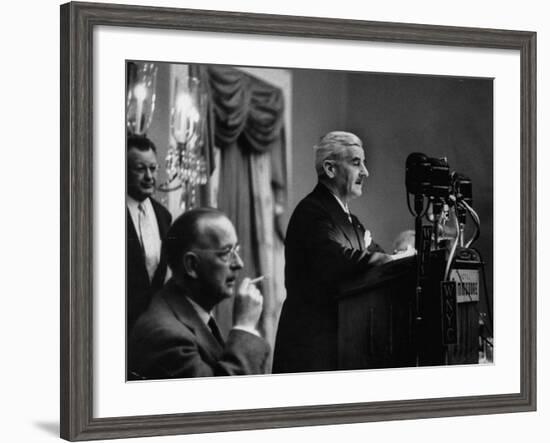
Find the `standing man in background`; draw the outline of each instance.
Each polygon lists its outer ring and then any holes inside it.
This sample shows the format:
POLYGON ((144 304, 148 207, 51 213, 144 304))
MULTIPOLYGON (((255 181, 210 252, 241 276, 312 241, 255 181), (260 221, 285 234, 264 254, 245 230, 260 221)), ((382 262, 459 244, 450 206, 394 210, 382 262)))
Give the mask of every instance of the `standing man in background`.
POLYGON ((126 297, 127 315, 127 331, 130 331, 138 317, 149 305, 152 295, 161 288, 165 281, 167 268, 165 260, 161 253, 161 245, 171 223, 171 216, 168 210, 152 197, 154 193, 158 169, 156 154, 156 148, 153 142, 144 136, 127 136, 127 195, 126 199, 127 209, 127 289, 126 297))
POLYGON ((318 183, 314 190, 299 203, 290 219, 285 242, 285 284, 287 292, 280 319, 275 346, 273 372, 300 372, 330 370, 338 369, 337 331, 337 306, 336 297, 339 282, 367 269, 371 266, 385 263, 391 260, 370 238, 370 234, 349 210, 349 201, 362 195, 363 186, 369 174, 365 164, 365 156, 361 140, 352 133, 335 131, 326 134, 315 148, 315 166, 318 177, 318 183))

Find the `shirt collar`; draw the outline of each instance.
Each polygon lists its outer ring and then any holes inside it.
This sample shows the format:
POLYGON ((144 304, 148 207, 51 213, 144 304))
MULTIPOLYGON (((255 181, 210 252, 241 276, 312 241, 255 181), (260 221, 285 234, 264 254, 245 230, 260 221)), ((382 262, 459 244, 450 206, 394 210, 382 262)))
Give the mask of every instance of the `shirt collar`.
POLYGON ((190 297, 186 296, 186 298, 190 303, 193 307, 197 313, 199 317, 203 322, 204 324, 208 324, 208 322, 211 316, 211 312, 207 312, 206 310, 193 300, 190 297))
POLYGON ((349 207, 342 202, 339 197, 335 194, 329 189, 330 192, 334 197, 346 214, 350 215, 349 207))
POLYGON ((126 196, 127 207, 131 209, 137 211, 140 204, 142 204, 146 212, 150 209, 151 205, 150 199, 148 198, 147 198, 141 202, 138 201, 133 198, 129 195, 126 196))
POLYGON ((319 184, 325 187, 329 192, 334 197, 345 213, 349 216, 351 215, 350 210, 349 212, 349 207, 343 203, 340 199, 327 185, 320 181, 319 184))

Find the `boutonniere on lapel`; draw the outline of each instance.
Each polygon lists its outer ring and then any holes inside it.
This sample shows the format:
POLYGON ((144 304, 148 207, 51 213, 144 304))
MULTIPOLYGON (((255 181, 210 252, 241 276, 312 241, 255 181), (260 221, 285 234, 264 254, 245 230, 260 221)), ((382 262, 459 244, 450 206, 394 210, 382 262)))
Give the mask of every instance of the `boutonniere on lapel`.
POLYGON ((370 231, 369 230, 365 230, 364 235, 364 242, 365 248, 368 248, 372 242, 372 236, 370 231))

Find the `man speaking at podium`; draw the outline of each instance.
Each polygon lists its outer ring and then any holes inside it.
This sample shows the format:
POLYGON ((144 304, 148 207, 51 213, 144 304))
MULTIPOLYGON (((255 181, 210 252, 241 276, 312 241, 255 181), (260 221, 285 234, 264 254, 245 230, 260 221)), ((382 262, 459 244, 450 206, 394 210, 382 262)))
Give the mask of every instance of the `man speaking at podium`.
POLYGON ((315 147, 315 166, 318 177, 318 185, 297 206, 290 219, 285 242, 285 283, 287 295, 281 314, 275 347, 273 373, 281 373, 338 370, 337 339, 337 286, 341 281, 370 267, 388 262, 392 258, 370 239, 370 234, 348 208, 349 201, 362 195, 363 185, 369 174, 365 164, 365 156, 361 140, 353 133, 334 131, 325 135, 315 147))

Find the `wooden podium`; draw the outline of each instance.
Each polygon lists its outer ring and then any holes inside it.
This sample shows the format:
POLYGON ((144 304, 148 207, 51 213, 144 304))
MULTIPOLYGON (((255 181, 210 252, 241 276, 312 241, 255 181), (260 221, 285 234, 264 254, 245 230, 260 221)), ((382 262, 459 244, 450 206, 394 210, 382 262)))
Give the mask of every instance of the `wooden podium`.
POLYGON ((450 303, 442 296, 441 283, 445 270, 445 257, 443 253, 431 253, 420 297, 416 296, 416 280, 417 270, 416 257, 410 257, 372 268, 364 275, 352 281, 345 282, 341 285, 338 300, 338 359, 339 369, 365 369, 478 363, 478 301, 464 303, 450 303))

